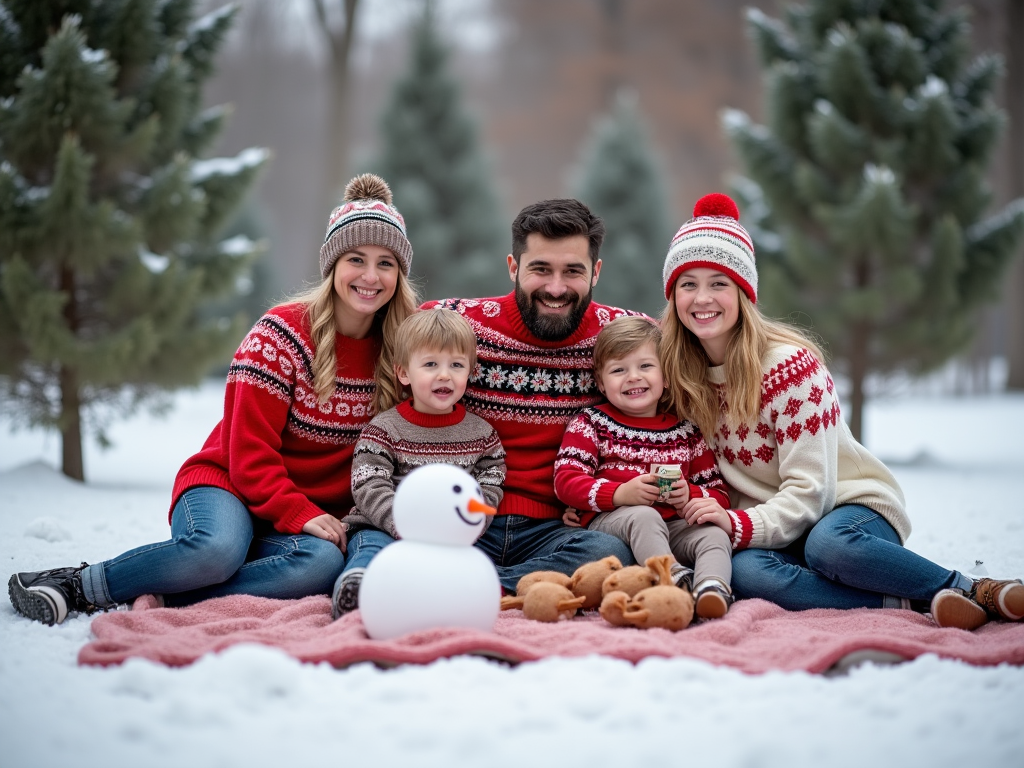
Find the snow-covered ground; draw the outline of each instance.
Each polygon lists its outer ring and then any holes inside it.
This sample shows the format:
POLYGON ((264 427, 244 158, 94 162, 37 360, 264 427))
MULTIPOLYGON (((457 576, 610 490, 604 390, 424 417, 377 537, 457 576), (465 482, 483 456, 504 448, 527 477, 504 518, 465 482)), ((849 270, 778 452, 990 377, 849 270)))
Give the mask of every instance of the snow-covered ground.
MULTIPOLYGON (((179 670, 137 660, 109 669, 77 667, 76 653, 89 640, 89 618, 80 616, 52 629, 16 616, 4 589, 0 602, 0 763, 7 768, 55 766, 261 766, 265 765, 500 766, 817 766, 1018 766, 1024 764, 1024 668, 978 668, 929 656, 895 667, 862 666, 836 679, 794 672, 749 676, 696 661, 652 659, 637 665, 600 657, 530 663, 513 668, 471 657, 385 671, 364 664, 342 671, 299 663, 276 651, 254 646, 238 647, 179 670)), ((108 558, 132 546, 164 538, 171 480, 180 462, 198 448, 220 415, 221 386, 213 384, 180 395, 168 419, 139 417, 112 428, 113 450, 86 449, 87 485, 72 483, 55 471, 60 441, 38 433, 9 433, 0 421, 0 575, 108 558)), ((891 464, 906 493, 915 527, 909 547, 949 567, 1007 577, 1024 576, 1024 396, 995 395, 976 398, 925 398, 876 401, 868 407, 866 444, 891 464)))

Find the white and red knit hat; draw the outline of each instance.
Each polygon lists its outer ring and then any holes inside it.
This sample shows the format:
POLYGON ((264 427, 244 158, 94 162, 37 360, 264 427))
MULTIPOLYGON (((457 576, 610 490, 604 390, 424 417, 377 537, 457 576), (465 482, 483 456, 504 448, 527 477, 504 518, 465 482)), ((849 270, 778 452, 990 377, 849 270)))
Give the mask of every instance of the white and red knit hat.
POLYGON ((756 303, 757 279, 753 241, 744 227, 739 224, 739 211, 732 198, 720 193, 713 193, 698 199, 693 211, 693 218, 682 226, 673 238, 664 264, 663 275, 666 299, 670 297, 674 285, 680 273, 686 269, 702 267, 719 270, 733 279, 752 303, 756 303))
POLYGON ((412 247, 407 237, 404 219, 392 203, 392 194, 386 182, 377 175, 368 173, 353 178, 346 187, 342 204, 333 210, 330 216, 325 239, 320 251, 320 266, 322 277, 327 278, 340 255, 364 245, 377 245, 391 250, 397 259, 404 274, 409 275, 413 253, 412 247))

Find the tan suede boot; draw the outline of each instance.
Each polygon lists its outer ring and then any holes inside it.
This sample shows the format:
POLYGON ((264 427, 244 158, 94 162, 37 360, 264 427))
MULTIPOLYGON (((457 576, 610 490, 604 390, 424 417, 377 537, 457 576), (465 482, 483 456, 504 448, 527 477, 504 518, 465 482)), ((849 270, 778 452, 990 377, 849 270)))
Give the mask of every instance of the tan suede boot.
POLYGON ((931 602, 931 613, 933 620, 939 627, 948 628, 957 628, 970 631, 980 627, 988 621, 988 616, 984 608, 970 598, 963 590, 950 588, 941 590, 935 594, 931 602))
POLYGON ((985 578, 975 581, 970 597, 988 612, 991 617, 1009 621, 1020 621, 1024 616, 1024 584, 1019 580, 997 580, 985 578))

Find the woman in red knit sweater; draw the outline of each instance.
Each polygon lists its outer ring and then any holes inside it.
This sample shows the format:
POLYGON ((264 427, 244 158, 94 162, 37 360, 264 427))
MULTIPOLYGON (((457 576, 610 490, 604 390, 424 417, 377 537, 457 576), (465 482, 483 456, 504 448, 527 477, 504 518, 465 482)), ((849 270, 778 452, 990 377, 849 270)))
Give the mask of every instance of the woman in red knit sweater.
POLYGON ((187 460, 175 478, 170 515, 171 539, 146 545, 99 564, 12 575, 8 585, 13 606, 21 614, 48 624, 60 623, 71 612, 90 612, 130 601, 143 594, 157 594, 167 606, 185 605, 209 598, 240 593, 283 599, 329 593, 345 562, 346 534, 341 518, 352 506, 350 467, 356 439, 385 394, 374 385, 375 365, 391 368, 395 330, 419 303, 408 281, 412 251, 401 215, 391 204, 391 192, 381 178, 366 173, 349 182, 342 205, 333 211, 320 255, 321 285, 267 312, 243 340, 229 367, 223 417, 198 453, 187 460))

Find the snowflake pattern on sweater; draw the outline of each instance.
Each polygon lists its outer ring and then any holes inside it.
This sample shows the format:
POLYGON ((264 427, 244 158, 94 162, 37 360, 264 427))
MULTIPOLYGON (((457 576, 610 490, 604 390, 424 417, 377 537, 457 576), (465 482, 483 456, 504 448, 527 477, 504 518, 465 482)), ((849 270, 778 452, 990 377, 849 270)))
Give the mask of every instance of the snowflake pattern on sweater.
MULTIPOLYGON (((609 403, 585 409, 568 424, 555 464, 554 486, 559 499, 578 510, 583 525, 589 525, 597 513, 615 510, 613 496, 618 487, 637 476, 650 473, 652 464, 679 464, 689 486, 690 497, 713 497, 724 509, 730 505, 725 486, 714 458, 698 427, 688 420, 679 420, 668 414, 647 418, 628 417, 609 403)), ((668 504, 654 504, 665 520, 677 516, 676 510, 668 504)))
POLYGON ((910 530, 901 490, 890 472, 853 438, 842 418, 834 383, 827 370, 809 350, 781 344, 770 351, 763 362, 761 408, 755 423, 730 424, 728 394, 723 366, 709 368, 709 377, 718 392, 721 415, 715 433, 708 438, 732 497, 732 541, 734 549, 783 547, 795 540, 835 506, 852 503, 864 504, 886 518, 904 541, 910 530))
POLYGON ((593 350, 597 334, 603 326, 620 316, 641 314, 591 302, 576 331, 565 340, 554 342, 539 340, 525 327, 513 292, 501 297, 485 299, 448 299, 424 304, 425 308, 439 306, 459 312, 467 319, 476 334, 478 365, 474 368, 463 401, 467 409, 495 427, 507 453, 506 491, 498 514, 519 514, 536 518, 560 518, 564 508, 553 492, 553 463, 567 423, 582 409, 602 401, 593 377, 593 350))

